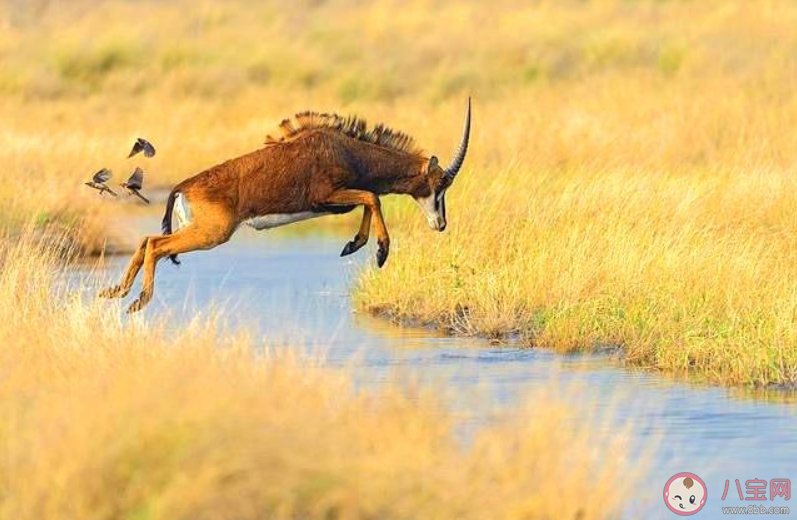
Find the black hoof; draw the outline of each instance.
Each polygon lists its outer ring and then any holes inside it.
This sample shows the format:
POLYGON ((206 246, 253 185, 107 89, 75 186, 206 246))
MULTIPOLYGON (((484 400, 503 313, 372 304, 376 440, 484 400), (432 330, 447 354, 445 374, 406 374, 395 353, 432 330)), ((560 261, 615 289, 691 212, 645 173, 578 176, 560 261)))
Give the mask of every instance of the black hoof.
POLYGON ((349 255, 355 252, 360 249, 361 245, 359 247, 355 241, 349 241, 343 249, 340 255, 341 257, 349 255))
POLYGON ((376 257, 377 257, 377 264, 380 269, 385 263, 388 257, 389 251, 389 245, 380 243, 378 249, 376 257))

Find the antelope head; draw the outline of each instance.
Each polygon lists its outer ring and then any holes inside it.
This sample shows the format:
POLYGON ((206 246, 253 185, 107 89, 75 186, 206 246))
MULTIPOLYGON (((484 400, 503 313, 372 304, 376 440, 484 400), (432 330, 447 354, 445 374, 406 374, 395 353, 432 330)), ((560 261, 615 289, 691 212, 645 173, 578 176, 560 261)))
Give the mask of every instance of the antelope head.
POLYGON ((445 197, 447 189, 450 187, 461 168, 467 152, 469 139, 471 116, 471 101, 469 97, 462 138, 458 149, 450 164, 445 167, 440 166, 437 156, 432 156, 426 165, 425 175, 426 181, 423 192, 414 198, 424 214, 428 224, 433 230, 444 231, 447 225, 446 216, 445 197))

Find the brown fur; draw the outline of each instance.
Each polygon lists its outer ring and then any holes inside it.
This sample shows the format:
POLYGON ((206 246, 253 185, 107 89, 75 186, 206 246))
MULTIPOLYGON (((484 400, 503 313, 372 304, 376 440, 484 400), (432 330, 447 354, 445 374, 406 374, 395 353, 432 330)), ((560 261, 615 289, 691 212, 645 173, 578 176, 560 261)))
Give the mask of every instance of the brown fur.
POLYGON ((128 308, 131 312, 141 309, 153 297, 155 264, 164 257, 199 249, 210 249, 227 241, 241 223, 250 218, 272 214, 287 214, 303 212, 340 213, 351 211, 358 205, 364 205, 363 221, 357 234, 341 254, 349 254, 361 248, 368 240, 368 229, 373 219, 379 245, 377 260, 380 268, 387 258, 389 250, 389 236, 381 212, 379 196, 387 194, 409 194, 416 198, 429 196, 444 172, 416 148, 411 137, 381 125, 369 129, 362 119, 306 112, 280 124, 281 138, 269 138, 263 148, 213 167, 179 183, 170 194, 165 219, 165 235, 145 238, 132 258, 121 284, 101 292, 104 297, 122 297, 127 294, 139 270, 144 267, 144 282, 141 296, 128 308), (187 198, 193 214, 192 223, 171 235, 170 219, 175 196, 178 192, 187 198))

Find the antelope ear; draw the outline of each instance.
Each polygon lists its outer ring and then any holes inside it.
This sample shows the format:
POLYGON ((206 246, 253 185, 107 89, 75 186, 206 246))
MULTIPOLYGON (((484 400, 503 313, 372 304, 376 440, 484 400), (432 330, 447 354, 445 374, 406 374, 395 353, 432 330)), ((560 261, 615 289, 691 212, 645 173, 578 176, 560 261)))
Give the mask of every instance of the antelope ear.
POLYGON ((427 168, 427 173, 431 173, 439 167, 439 162, 437 157, 436 156, 432 156, 429 160, 427 168))

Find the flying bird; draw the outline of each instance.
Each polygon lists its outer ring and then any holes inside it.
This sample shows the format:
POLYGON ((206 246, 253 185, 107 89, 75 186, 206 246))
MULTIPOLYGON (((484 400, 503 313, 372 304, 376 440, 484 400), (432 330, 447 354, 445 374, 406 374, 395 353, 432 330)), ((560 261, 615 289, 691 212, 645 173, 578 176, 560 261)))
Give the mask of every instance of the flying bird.
POLYGON ((120 186, 127 190, 130 195, 135 195, 149 205, 150 202, 147 198, 140 194, 139 190, 141 190, 143 186, 143 177, 144 173, 142 169, 137 166, 126 182, 120 184, 120 186))
POLYGON ((99 191, 101 196, 105 191, 115 197, 118 195, 105 184, 111 178, 112 172, 108 168, 103 168, 94 174, 91 181, 84 183, 88 186, 99 191))
POLYGON ((143 151, 146 157, 152 157, 157 153, 153 145, 145 139, 139 137, 134 144, 128 156, 128 158, 132 157, 137 154, 143 151))

